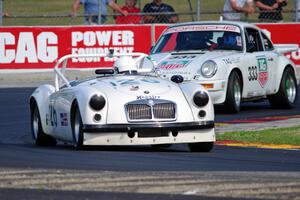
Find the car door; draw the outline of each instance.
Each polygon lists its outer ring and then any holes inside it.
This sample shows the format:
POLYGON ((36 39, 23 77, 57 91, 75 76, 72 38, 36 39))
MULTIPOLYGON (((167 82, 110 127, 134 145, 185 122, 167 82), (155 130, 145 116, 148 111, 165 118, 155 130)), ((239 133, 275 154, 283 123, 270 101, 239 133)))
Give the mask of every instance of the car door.
POLYGON ((268 79, 265 87, 266 91, 266 94, 273 94, 276 90, 276 83, 275 85, 276 79, 275 74, 277 70, 279 58, 279 54, 276 52, 272 43, 269 38, 268 38, 264 32, 261 32, 262 41, 265 53, 267 59, 267 63, 270 70, 268 75, 268 79))
POLYGON ((260 33, 257 29, 253 28, 246 28, 245 30, 246 50, 246 54, 244 58, 244 64, 247 69, 247 75, 243 77, 244 83, 244 97, 249 98, 263 96, 267 93, 266 92, 270 86, 270 76, 271 70, 269 64, 268 57, 265 52, 262 42, 260 33))

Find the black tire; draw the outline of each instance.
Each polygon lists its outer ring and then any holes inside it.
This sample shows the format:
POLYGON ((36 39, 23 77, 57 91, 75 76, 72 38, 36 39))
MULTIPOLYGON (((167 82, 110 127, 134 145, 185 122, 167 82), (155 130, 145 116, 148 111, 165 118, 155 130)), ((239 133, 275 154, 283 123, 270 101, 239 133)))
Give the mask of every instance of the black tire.
POLYGON ((74 108, 72 114, 72 119, 71 123, 72 129, 73 142, 75 149, 79 150, 83 149, 84 145, 83 144, 83 136, 82 125, 83 127, 81 115, 78 107, 77 103, 75 103, 74 108))
POLYGON ((45 134, 42 128, 41 120, 39 110, 37 104, 34 102, 31 109, 31 130, 32 136, 37 146, 55 146, 57 142, 56 141, 54 138, 49 135, 45 134))
POLYGON ((229 77, 227 89, 226 97, 225 101, 224 106, 225 111, 229 113, 237 113, 240 111, 240 107, 242 95, 242 84, 241 79, 239 75, 236 71, 233 71, 230 75, 229 77))
POLYGON ((284 108, 289 109, 294 107, 297 101, 297 84, 295 74, 293 69, 291 68, 286 68, 283 73, 278 92, 276 94, 268 96, 268 99, 270 103, 273 108, 284 108))
POLYGON ((191 152, 209 152, 213 149, 214 143, 215 142, 201 142, 197 143, 189 143, 188 145, 191 152))

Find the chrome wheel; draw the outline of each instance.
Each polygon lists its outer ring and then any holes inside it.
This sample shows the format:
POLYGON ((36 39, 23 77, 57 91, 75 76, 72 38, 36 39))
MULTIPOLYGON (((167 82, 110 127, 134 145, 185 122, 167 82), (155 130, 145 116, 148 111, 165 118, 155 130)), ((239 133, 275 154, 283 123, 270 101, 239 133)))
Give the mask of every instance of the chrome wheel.
POLYGON ((31 130, 32 136, 34 140, 36 145, 41 146, 52 146, 56 145, 56 140, 51 136, 44 133, 42 126, 42 122, 40 116, 39 110, 35 102, 33 102, 31 106, 31 130))
POLYGON ((232 71, 228 79, 227 89, 225 103, 224 101, 224 106, 225 110, 229 113, 236 113, 240 111, 240 107, 242 99, 242 82, 238 72, 236 71, 232 71))
POLYGON ((289 100, 289 102, 293 103, 295 101, 296 97, 297 90, 295 81, 294 80, 291 74, 290 73, 287 77, 286 81, 285 82, 285 88, 288 100, 289 100))
POLYGON ((241 90, 240 85, 238 80, 236 79, 234 83, 234 89, 233 87, 234 91, 234 97, 236 106, 239 107, 241 102, 241 90))

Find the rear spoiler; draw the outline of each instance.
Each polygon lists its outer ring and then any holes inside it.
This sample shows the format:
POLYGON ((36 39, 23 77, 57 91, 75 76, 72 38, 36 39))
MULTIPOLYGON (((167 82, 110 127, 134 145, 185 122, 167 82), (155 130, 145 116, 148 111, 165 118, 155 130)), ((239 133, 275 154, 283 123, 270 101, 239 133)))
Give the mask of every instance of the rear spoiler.
POLYGON ((298 44, 274 44, 275 49, 280 53, 286 53, 296 51, 298 50, 299 46, 298 44))

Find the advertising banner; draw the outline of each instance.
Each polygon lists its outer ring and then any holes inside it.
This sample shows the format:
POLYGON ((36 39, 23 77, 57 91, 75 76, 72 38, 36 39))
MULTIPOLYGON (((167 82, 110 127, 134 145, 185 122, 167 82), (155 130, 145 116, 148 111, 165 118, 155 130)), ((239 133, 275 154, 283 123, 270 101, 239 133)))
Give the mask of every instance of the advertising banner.
MULTIPOLYGON (((106 25, 104 26, 85 26, 63 27, 0 27, 0 70, 29 69, 49 69, 53 68, 56 61, 61 57, 68 54, 108 53, 111 48, 116 52, 124 53, 137 52, 149 53, 151 47, 168 25, 106 25)), ((258 24, 259 27, 266 29, 270 32, 271 38, 274 43, 286 43, 300 44, 300 24, 295 23, 293 24, 258 24)), ((84 58, 80 59, 73 59, 69 62, 69 66, 73 68, 91 68, 108 67, 112 66, 113 59, 109 58, 84 58)), ((300 65, 300 48, 298 51, 287 54, 297 65, 300 65)))
MULTIPOLYGON (((61 57, 68 54, 108 53, 111 48, 116 52, 120 53, 141 52, 149 52, 149 48, 151 47, 151 27, 145 25, 136 26, 133 25, 129 26, 97 26, 59 27, 14 27, 0 28, 0 69, 42 69, 53 68, 56 61, 61 57)), ((113 59, 95 58, 84 58, 82 59, 73 59, 69 64, 70 67, 75 68, 84 68, 107 67, 111 66, 113 59)))

